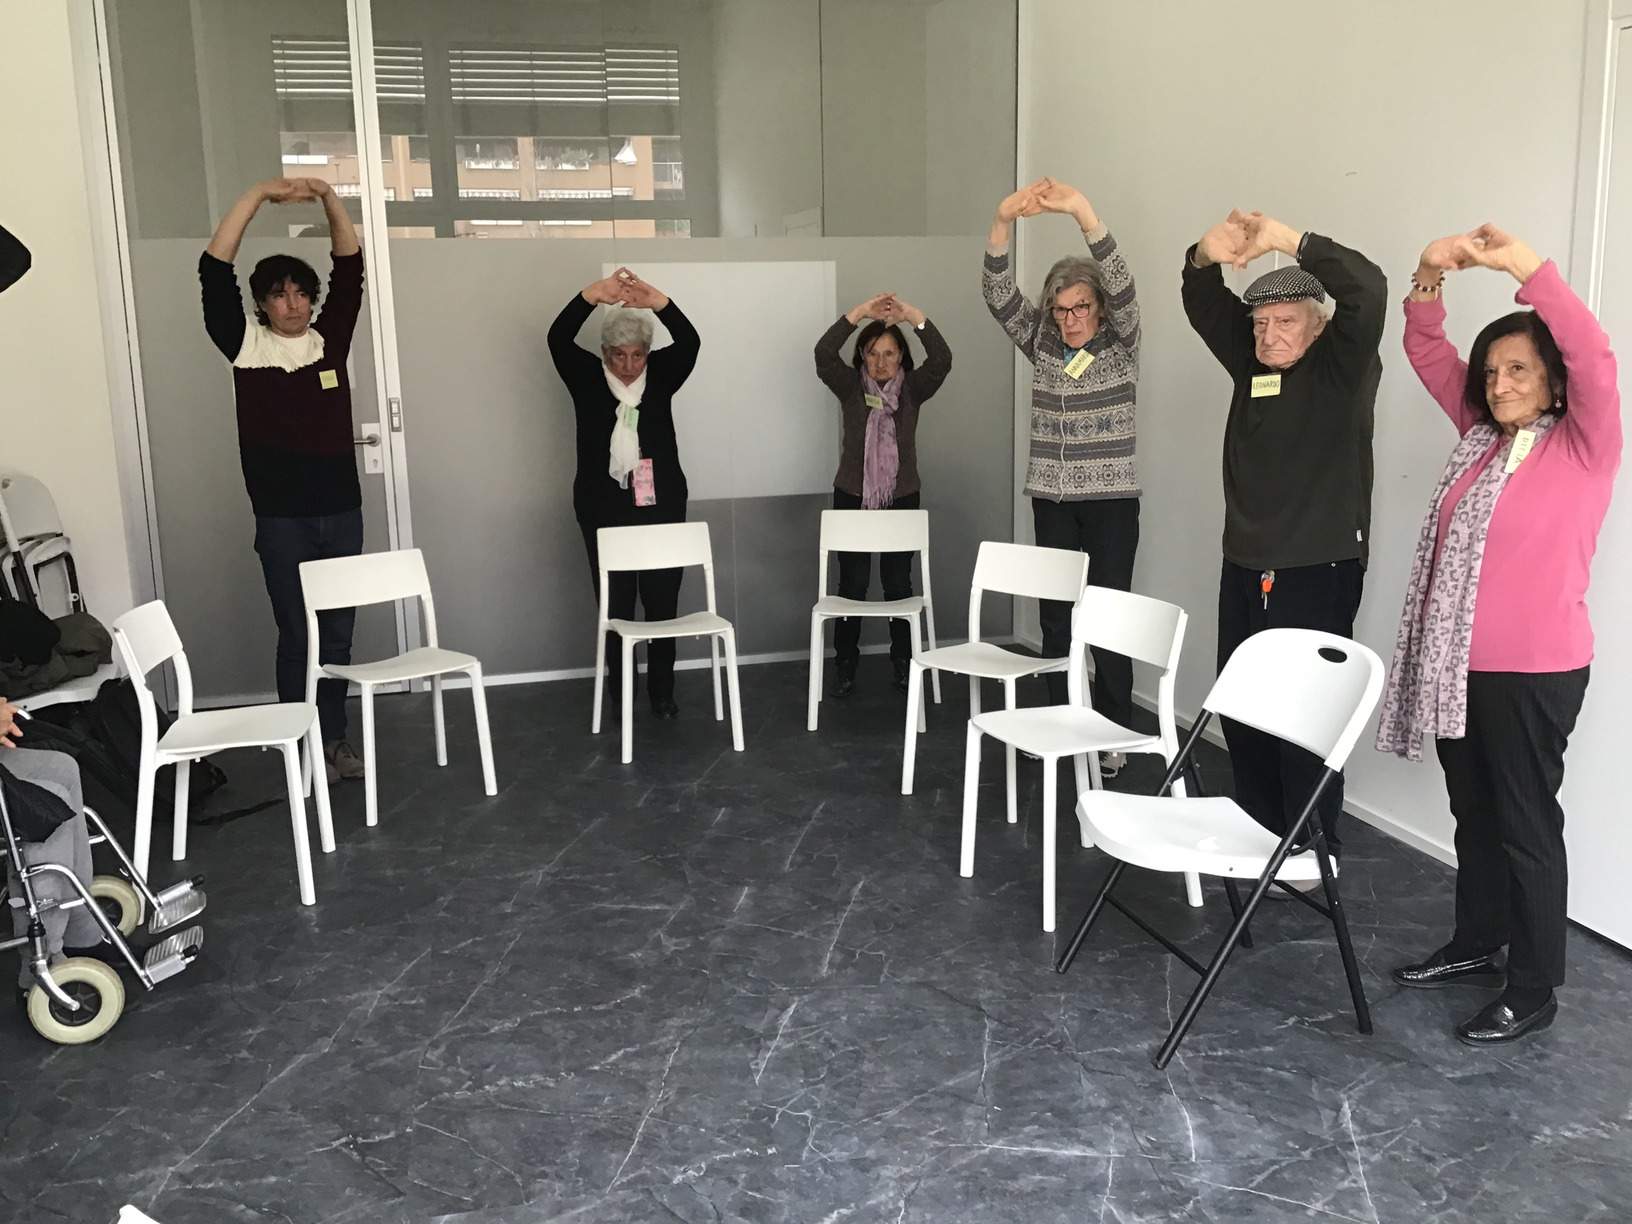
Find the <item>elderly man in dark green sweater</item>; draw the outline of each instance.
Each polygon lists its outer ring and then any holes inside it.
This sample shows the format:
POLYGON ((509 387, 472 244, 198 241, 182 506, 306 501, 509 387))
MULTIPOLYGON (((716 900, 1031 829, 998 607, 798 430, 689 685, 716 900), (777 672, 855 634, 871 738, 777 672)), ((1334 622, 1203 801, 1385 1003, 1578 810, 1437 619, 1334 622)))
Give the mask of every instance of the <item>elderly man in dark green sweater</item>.
MULTIPOLYGON (((1183 274, 1183 303, 1192 326, 1231 378, 1232 389, 1223 447, 1225 518, 1219 600, 1217 667, 1249 636, 1266 628, 1303 627, 1351 637, 1361 595, 1369 543, 1374 405, 1382 368, 1377 350, 1385 321, 1387 286, 1382 270, 1353 249, 1257 213, 1234 211, 1187 251, 1183 274), (1222 264, 1239 268, 1272 251, 1297 260, 1262 275, 1239 297, 1223 282, 1222 264), (1329 293, 1336 304, 1329 318, 1324 308, 1329 293)), ((1293 825, 1323 766, 1312 753, 1224 719, 1238 804, 1278 836, 1293 825)), ((1336 823, 1344 793, 1340 782, 1325 790, 1318 810, 1334 855, 1341 849, 1336 823)))

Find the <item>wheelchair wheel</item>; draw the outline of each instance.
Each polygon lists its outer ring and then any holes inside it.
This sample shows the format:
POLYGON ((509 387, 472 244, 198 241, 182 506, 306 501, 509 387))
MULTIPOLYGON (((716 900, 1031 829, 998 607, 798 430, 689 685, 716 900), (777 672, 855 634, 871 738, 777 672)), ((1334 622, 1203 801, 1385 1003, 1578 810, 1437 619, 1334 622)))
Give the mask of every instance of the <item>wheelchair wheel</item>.
POLYGON ((88 957, 69 958, 51 966, 52 979, 81 1007, 73 1013, 61 1007, 37 984, 29 993, 27 1011, 30 1022, 40 1035, 57 1044, 74 1045, 91 1042, 107 1033, 119 1019, 125 1003, 124 985, 115 970, 102 962, 88 957))
POLYGON ((143 921, 145 907, 143 898, 129 882, 120 876, 98 875, 93 878, 89 890, 121 935, 130 936, 143 921))

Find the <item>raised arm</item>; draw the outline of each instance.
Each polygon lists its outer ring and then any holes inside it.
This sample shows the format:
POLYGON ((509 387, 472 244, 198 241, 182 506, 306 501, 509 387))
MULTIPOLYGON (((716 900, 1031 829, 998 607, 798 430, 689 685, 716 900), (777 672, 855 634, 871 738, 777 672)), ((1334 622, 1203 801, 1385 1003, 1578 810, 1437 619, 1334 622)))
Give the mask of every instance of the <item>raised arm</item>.
POLYGON ((305 180, 273 179, 256 184, 245 191, 234 203, 219 223, 206 249, 207 253, 217 260, 231 264, 235 259, 245 231, 263 203, 270 202, 281 202, 309 196, 309 188, 304 186, 305 180))
POLYGON ((24 244, 2 226, 0 226, 0 293, 8 288, 23 276, 31 266, 31 254, 24 244))
POLYGON ((590 283, 566 302, 547 330, 547 344, 558 373, 570 387, 574 377, 600 363, 600 357, 575 343, 577 335, 597 306, 618 300, 606 296, 612 287, 610 278, 590 283))
POLYGON ((1444 276, 1450 271, 1472 265, 1471 243, 1466 235, 1455 235, 1431 242, 1421 254, 1404 307, 1405 316, 1404 347, 1411 366, 1425 388, 1462 435, 1479 419, 1465 402, 1466 365, 1444 333, 1445 310, 1441 297, 1444 276))
POLYGON ((903 299, 891 295, 884 307, 886 322, 892 324, 905 322, 918 333, 925 350, 925 361, 907 374, 906 382, 914 403, 921 405, 936 394, 951 371, 952 353, 944 338, 935 326, 920 309, 903 299))
POLYGON ((864 320, 868 318, 888 294, 879 294, 853 307, 826 329, 815 345, 814 356, 817 376, 826 387, 842 400, 854 390, 857 384, 857 376, 854 368, 842 359, 842 346, 864 320))
POLYGON ((670 333, 673 343, 652 352, 649 357, 649 367, 657 369, 671 394, 678 391, 688 379, 694 368, 700 352, 701 342, 699 333, 677 305, 662 291, 651 285, 626 268, 619 268, 608 281, 616 284, 620 302, 629 307, 652 310, 670 333))
POLYGON ((323 204, 331 235, 331 253, 338 258, 359 254, 360 244, 353 224, 343 202, 325 180, 310 178, 305 180, 310 191, 323 204))
POLYGON ((1013 342, 1028 359, 1034 358, 1036 337, 1040 320, 1037 310, 1020 292, 1013 277, 1010 243, 1013 222, 1021 217, 1037 215, 1043 208, 1036 197, 1048 180, 1039 180, 1014 192, 999 203, 989 233, 982 273, 982 291, 989 310, 1013 342))
POLYGON ((1222 265, 1239 261, 1247 249, 1246 232, 1234 213, 1211 228, 1185 254, 1181 297, 1191 327, 1233 379, 1242 376, 1249 367, 1254 350, 1251 319, 1241 299, 1223 282, 1222 265))
POLYGON ((1334 313, 1326 331, 1331 352, 1346 378, 1361 378, 1377 359, 1379 346, 1386 321, 1388 289, 1386 276, 1378 266, 1357 251, 1320 234, 1298 234, 1294 252, 1301 266, 1317 278, 1334 299, 1334 313))

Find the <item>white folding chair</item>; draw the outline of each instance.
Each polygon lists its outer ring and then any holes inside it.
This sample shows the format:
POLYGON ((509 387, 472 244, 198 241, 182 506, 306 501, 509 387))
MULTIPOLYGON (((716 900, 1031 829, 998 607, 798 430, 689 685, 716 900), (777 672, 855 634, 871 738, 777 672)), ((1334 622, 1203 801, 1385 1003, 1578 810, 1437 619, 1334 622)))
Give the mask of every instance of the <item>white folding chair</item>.
POLYGON ((1335 635, 1304 629, 1270 629, 1251 636, 1236 649, 1216 681, 1182 749, 1157 791, 1150 797, 1098 791, 1080 797, 1077 811, 1087 833, 1116 861, 1056 967, 1063 974, 1107 903, 1123 913, 1202 977, 1153 1061, 1165 1068, 1196 1017, 1237 943, 1251 947, 1249 923, 1272 883, 1326 916, 1333 925, 1361 1033, 1370 1034, 1372 1026, 1322 821, 1316 808, 1322 792, 1338 777, 1381 692, 1385 670, 1379 658, 1368 647, 1335 635), (1323 757, 1325 767, 1292 827, 1280 838, 1263 828, 1230 798, 1170 795, 1190 761, 1206 725, 1214 715, 1235 720, 1323 757), (1222 878, 1235 921, 1209 964, 1205 967, 1110 894, 1128 865, 1164 872, 1197 872, 1222 878), (1321 880, 1327 904, 1323 905, 1289 885, 1321 880), (1243 907, 1235 881, 1257 881, 1243 907), (1294 855, 1293 847, 1308 842, 1312 847, 1294 855))
POLYGON ((606 634, 614 630, 621 637, 621 685, 622 763, 632 762, 632 721, 635 643, 657 639, 707 636, 710 643, 716 721, 724 720, 720 672, 720 644, 724 644, 730 703, 733 746, 738 753, 744 750, 735 635, 732 623, 717 614, 713 565, 708 525, 700 521, 598 529, 597 536, 599 563, 599 611, 596 633, 596 676, 591 733, 600 733, 606 662, 606 634), (697 566, 703 567, 707 610, 664 620, 639 621, 609 617, 610 574, 618 572, 636 572, 697 566))
MULTIPOLYGON (((497 794, 482 666, 476 656, 439 647, 434 602, 421 550, 405 549, 301 562, 300 571, 307 626, 308 653, 306 697, 314 706, 320 677, 356 683, 360 688, 364 741, 365 789, 365 824, 371 827, 378 824, 378 810, 374 692, 380 686, 430 678, 433 697, 433 723, 437 765, 445 768, 447 759, 442 677, 462 673, 469 677, 486 796, 497 794), (359 664, 321 664, 318 612, 340 608, 354 608, 418 598, 426 645, 388 658, 359 664)), ((307 768, 316 775, 323 759, 321 752, 307 761, 307 768)))
MULTIPOLYGON (((1087 582, 1089 559, 1085 552, 990 541, 983 541, 979 547, 971 587, 968 618, 970 641, 914 654, 910 671, 901 787, 901 794, 910 795, 913 790, 917 734, 920 727, 923 671, 957 673, 969 678, 969 707, 972 715, 981 713, 980 681, 985 678, 1002 682, 1006 708, 1014 709, 1016 682, 1022 678, 1063 670, 1067 659, 1035 657, 979 640, 982 597, 986 592, 1075 603, 1087 582)), ((1008 813, 1011 824, 1017 819, 1014 746, 1006 746, 1008 813)))
MULTIPOLYGON (((113 622, 112 636, 135 689, 142 727, 133 864, 146 877, 150 847, 155 775, 160 767, 176 766, 172 856, 178 862, 186 857, 189 764, 224 750, 245 747, 277 748, 283 753, 301 902, 309 906, 316 902, 298 748, 304 738, 310 751, 320 752, 315 705, 308 703, 284 703, 194 712, 191 671, 177 632, 163 602, 153 601, 129 611, 113 622), (147 681, 148 672, 168 661, 173 663, 177 688, 177 719, 162 736, 158 735, 155 699, 147 681)), ((336 848, 326 779, 319 775, 316 796, 321 849, 328 854, 336 848)))
POLYGON ((84 609, 70 539, 66 536, 56 504, 48 489, 41 481, 18 472, 0 472, 0 572, 13 597, 44 609, 40 577, 47 567, 56 563, 62 569, 66 603, 54 616, 84 609))
MULTIPOLYGON (((1179 606, 1133 593, 1091 585, 1083 588, 1072 616, 1072 641, 1067 665, 1068 704, 998 711, 970 717, 967 733, 960 873, 966 878, 973 875, 981 736, 988 735, 1043 762, 1043 834, 1042 929, 1053 932, 1056 918, 1057 761, 1072 758, 1079 795, 1101 789, 1097 760, 1099 752, 1154 753, 1171 763, 1178 751, 1174 706, 1175 677, 1188 616, 1179 606), (1085 655, 1090 648, 1109 650, 1161 669, 1158 685, 1158 732, 1154 735, 1123 727, 1091 708, 1084 693, 1085 655)), ((1092 846, 1087 826, 1079 821, 1082 847, 1092 846)), ((1189 880, 1193 904, 1199 904, 1199 880, 1189 880)), ((1017 817, 1011 789, 1008 817, 1011 824, 1017 817)))
MULTIPOLYGON (((824 692, 823 657, 823 626, 828 619, 855 617, 901 619, 908 621, 913 657, 918 657, 922 648, 919 620, 920 612, 931 650, 936 646, 930 574, 928 512, 924 510, 831 510, 822 511, 819 548, 818 599, 812 610, 807 708, 807 730, 818 730, 818 708, 824 692), (896 600, 857 600, 827 593, 830 551, 870 553, 918 552, 923 595, 896 600)), ((933 675, 934 701, 941 703, 939 673, 933 675)), ((920 712, 919 730, 925 726, 920 712)))

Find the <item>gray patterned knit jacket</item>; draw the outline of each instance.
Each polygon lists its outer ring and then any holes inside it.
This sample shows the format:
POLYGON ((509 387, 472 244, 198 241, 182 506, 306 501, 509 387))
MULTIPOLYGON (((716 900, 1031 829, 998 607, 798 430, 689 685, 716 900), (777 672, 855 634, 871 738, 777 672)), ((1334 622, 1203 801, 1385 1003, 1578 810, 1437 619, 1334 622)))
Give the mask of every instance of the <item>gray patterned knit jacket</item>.
POLYGON ((1102 267, 1108 310, 1087 350, 1095 358, 1078 380, 1065 374, 1066 347, 1053 320, 1023 296, 1014 282, 1009 253, 984 255, 982 290, 990 311, 1023 354, 1033 363, 1030 449, 1024 492, 1029 496, 1066 501, 1138 497, 1140 493, 1135 463, 1137 378, 1139 369, 1140 313, 1132 275, 1109 231, 1103 225, 1085 236, 1092 256, 1102 267))

